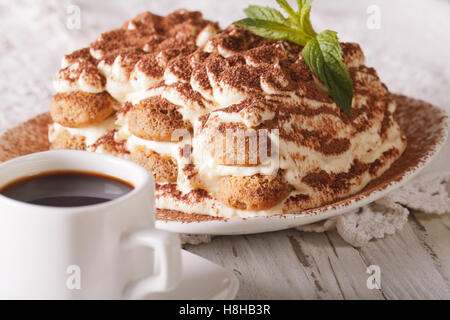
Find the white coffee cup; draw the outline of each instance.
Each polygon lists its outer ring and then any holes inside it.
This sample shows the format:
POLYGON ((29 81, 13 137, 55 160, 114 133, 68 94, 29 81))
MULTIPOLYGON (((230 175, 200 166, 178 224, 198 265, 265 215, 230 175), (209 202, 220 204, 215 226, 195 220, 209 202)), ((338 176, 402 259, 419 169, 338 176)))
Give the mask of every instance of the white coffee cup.
POLYGON ((141 299, 150 293, 170 290, 178 284, 181 276, 181 259, 180 242, 177 235, 154 229, 154 183, 150 174, 143 168, 129 161, 110 156, 78 151, 63 150, 38 153, 11 160, 0 165, 0 187, 20 178, 46 172, 70 170, 92 172, 115 177, 130 183, 135 187, 132 191, 114 200, 99 204, 88 206, 65 208, 42 206, 17 201, 0 195, 0 299, 141 299))

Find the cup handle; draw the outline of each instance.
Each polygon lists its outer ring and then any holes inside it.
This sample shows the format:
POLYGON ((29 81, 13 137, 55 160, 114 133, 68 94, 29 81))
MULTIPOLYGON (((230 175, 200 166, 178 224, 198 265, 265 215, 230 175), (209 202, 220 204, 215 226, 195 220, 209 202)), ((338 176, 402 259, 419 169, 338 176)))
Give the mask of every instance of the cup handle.
POLYGON ((125 287, 124 294, 124 299, 142 299, 151 292, 158 292, 171 290, 178 284, 181 278, 181 247, 179 237, 177 234, 155 229, 142 229, 126 234, 122 241, 126 249, 138 247, 148 247, 154 249, 154 261, 156 273, 130 283, 125 287))

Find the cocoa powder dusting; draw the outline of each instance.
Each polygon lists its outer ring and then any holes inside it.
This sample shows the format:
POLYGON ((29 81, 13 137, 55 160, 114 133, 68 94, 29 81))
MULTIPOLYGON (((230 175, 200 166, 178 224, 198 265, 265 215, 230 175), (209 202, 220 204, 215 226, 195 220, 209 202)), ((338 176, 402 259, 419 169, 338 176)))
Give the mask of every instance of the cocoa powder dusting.
MULTIPOLYGON (((188 106, 194 105, 200 115, 201 130, 209 126, 218 103, 204 98, 229 89, 238 97, 248 97, 219 111, 229 113, 239 113, 244 116, 252 116, 251 121, 258 122, 258 129, 279 129, 281 139, 311 149, 327 157, 338 157, 349 151, 352 146, 351 138, 367 131, 375 125, 379 126, 378 133, 383 141, 395 123, 389 108, 394 101, 386 86, 380 82, 376 71, 363 65, 364 57, 358 45, 341 43, 345 62, 349 67, 355 94, 351 112, 348 116, 334 102, 301 57, 302 47, 287 42, 264 39, 240 27, 232 26, 214 36, 203 48, 196 48, 196 37, 205 26, 212 25, 219 30, 218 25, 203 19, 200 13, 180 10, 165 17, 144 13, 125 23, 121 28, 104 33, 87 48, 75 51, 65 57, 69 64, 79 63, 77 70, 61 69, 59 76, 68 81, 76 81, 82 73, 90 75, 85 81, 96 87, 105 87, 106 79, 97 69, 97 63, 112 64, 120 54, 122 66, 130 74, 136 69, 155 81, 151 88, 162 86, 166 91, 175 90, 188 106), (163 79, 165 72, 173 74, 177 80, 166 86, 163 79), (195 83, 197 88, 192 88, 191 83, 195 83), (313 107, 310 100, 315 102, 313 107)), ((319 168, 305 175, 301 180, 316 190, 329 192, 336 195, 353 186, 356 179, 367 172, 373 177, 392 159, 399 157, 400 150, 393 148, 371 163, 363 163, 356 158, 347 172, 328 172, 319 168)), ((412 131, 411 127, 420 122, 432 125, 432 114, 419 119, 414 114, 414 105, 407 110, 406 98, 396 95, 395 99, 399 105, 395 114, 408 139, 408 146, 403 156, 383 175, 394 179, 401 178, 402 172, 414 166, 427 144, 436 143, 431 139, 414 140, 426 126, 412 131), (415 119, 410 124, 404 119, 415 119), (391 174, 392 170, 398 170, 397 175, 391 174), (420 144, 423 148, 416 147, 414 143, 420 144)), ((165 197, 190 205, 212 197, 204 189, 196 189, 183 195, 174 184, 157 185, 157 197, 165 197)), ((117 153, 124 152, 125 144, 114 144, 114 132, 110 132, 95 143, 94 147, 109 146, 117 153)), ((224 122, 218 124, 218 133, 224 133, 227 129, 238 130, 247 128, 242 123, 224 122)), ((158 210, 160 219, 182 219, 176 211, 158 210)), ((302 194, 289 198, 291 204, 312 201, 309 194, 302 194)), ((181 169, 190 180, 197 174, 194 165, 187 164, 181 169)), ((388 182, 378 177, 370 183, 368 188, 379 187, 388 182)), ((127 101, 118 113, 125 114, 134 107, 127 101)), ((97 101, 97 108, 104 108, 102 101, 97 101)), ((160 112, 168 112, 163 107, 160 112)), ((158 105, 164 101, 155 101, 158 105)))
MULTIPOLYGON (((444 123, 447 119, 446 115, 439 109, 427 103, 398 95, 393 95, 398 105, 395 117, 405 133, 408 143, 406 150, 400 158, 381 176, 373 180, 359 193, 342 199, 336 199, 331 205, 335 207, 349 204, 353 201, 366 197, 375 191, 383 190, 391 184, 401 180, 407 174, 413 171, 436 152, 435 147, 442 144, 445 138, 446 131, 444 123)), ((28 154, 48 150, 47 128, 51 121, 50 115, 46 113, 5 132, 0 138, 0 161, 4 161, 28 154)), ((196 214, 189 214, 177 211, 157 209, 157 219, 164 221, 174 221, 188 223, 217 220, 225 220, 215 217, 196 214)), ((305 209, 295 212, 291 209, 290 213, 308 213, 319 214, 328 208, 331 203, 326 203, 321 208, 305 209)), ((304 196, 300 195, 299 201, 303 203, 309 200, 304 196)), ((396 151, 392 150, 385 155, 389 158, 396 151)))

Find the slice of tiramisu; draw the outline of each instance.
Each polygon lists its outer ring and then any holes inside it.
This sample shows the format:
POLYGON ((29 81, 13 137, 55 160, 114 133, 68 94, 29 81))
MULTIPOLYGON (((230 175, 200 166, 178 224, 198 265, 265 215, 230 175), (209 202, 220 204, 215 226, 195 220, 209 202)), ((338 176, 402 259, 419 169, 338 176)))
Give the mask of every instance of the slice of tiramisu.
POLYGON ((331 202, 359 191, 389 168, 405 149, 406 140, 393 116, 396 105, 387 88, 379 79, 374 69, 364 66, 364 54, 356 43, 341 43, 343 61, 349 72, 353 89, 350 113, 345 112, 331 97, 327 86, 313 73, 302 55, 303 46, 287 41, 263 38, 239 25, 220 30, 217 24, 203 19, 200 13, 180 10, 165 17, 144 13, 125 23, 121 28, 103 34, 88 47, 66 56, 54 82, 56 92, 50 109, 54 123, 48 131, 53 148, 76 149, 113 154, 139 163, 152 173, 156 182, 156 208, 227 218, 277 215, 283 213, 296 213, 331 202))

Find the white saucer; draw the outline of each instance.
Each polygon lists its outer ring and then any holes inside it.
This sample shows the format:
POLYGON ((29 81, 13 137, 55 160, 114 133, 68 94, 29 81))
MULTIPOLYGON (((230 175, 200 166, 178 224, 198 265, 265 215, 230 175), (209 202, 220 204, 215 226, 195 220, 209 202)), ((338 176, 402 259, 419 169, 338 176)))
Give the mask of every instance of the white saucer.
POLYGON ((182 279, 180 284, 173 290, 168 292, 151 294, 147 299, 156 300, 230 300, 235 298, 239 288, 239 282, 235 275, 231 272, 201 257, 182 249, 182 279))

